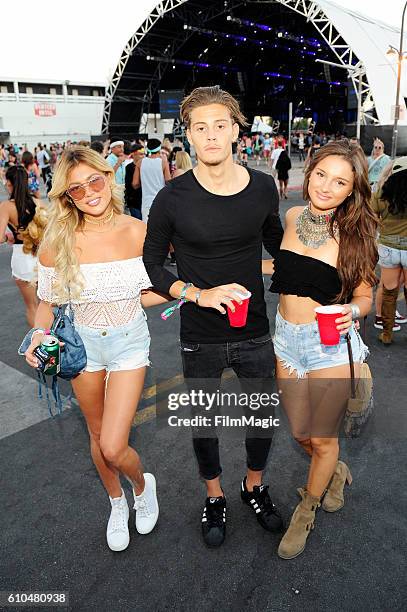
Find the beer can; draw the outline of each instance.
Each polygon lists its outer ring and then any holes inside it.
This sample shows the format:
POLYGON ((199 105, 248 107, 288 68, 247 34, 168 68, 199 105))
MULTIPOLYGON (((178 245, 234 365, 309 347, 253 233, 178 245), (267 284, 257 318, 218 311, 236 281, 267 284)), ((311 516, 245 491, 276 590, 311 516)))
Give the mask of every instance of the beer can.
POLYGON ((58 339, 54 336, 50 335, 45 335, 41 344, 41 348, 48 354, 50 358, 44 369, 44 373, 48 375, 57 375, 60 371, 60 348, 58 339))

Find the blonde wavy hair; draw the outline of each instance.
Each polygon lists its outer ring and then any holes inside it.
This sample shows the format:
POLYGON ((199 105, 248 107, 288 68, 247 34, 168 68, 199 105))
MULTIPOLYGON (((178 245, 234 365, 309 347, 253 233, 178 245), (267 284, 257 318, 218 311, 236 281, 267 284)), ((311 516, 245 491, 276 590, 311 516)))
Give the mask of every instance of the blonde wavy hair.
POLYGON ((193 168, 192 163, 192 162, 190 157, 188 153, 184 151, 177 151, 176 153, 175 160, 175 164, 177 169, 186 171, 193 168))
POLYGON ((40 244, 43 239, 48 220, 48 211, 44 204, 39 200, 34 200, 36 203, 36 208, 34 217, 24 230, 19 230, 19 236, 23 242, 23 253, 36 256, 40 244))
POLYGON ((87 147, 79 145, 74 145, 65 150, 55 170, 49 195, 51 202, 48 222, 40 250, 47 249, 54 255, 56 278, 53 287, 53 293, 56 304, 66 303, 69 299, 78 300, 84 287, 84 280, 75 251, 75 232, 83 227, 85 214, 76 207, 74 202, 66 193, 69 186, 69 180, 72 170, 82 163, 87 165, 106 176, 110 182, 111 192, 111 205, 116 214, 123 214, 123 188, 116 184, 114 170, 99 153, 87 147))

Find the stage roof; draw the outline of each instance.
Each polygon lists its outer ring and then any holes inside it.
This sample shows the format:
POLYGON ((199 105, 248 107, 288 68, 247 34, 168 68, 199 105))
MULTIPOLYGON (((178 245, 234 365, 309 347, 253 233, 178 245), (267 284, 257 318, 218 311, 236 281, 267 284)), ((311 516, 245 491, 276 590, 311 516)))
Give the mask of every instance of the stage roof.
MULTIPOLYGON (((343 112, 355 106, 351 99, 362 78, 363 122, 368 123, 391 124, 396 91, 396 64, 386 54, 389 44, 398 49, 400 34, 397 29, 341 7, 327 0, 262 0, 162 0, 144 22, 135 27, 135 33, 125 46, 114 75, 107 89, 103 129, 106 133, 123 134, 142 130, 140 120, 143 113, 160 113, 159 90, 181 90, 187 93, 196 85, 218 84, 237 96, 250 121, 256 114, 286 120, 288 101, 292 101, 296 115, 311 115, 329 129, 346 122, 343 112), (318 58, 353 68, 350 77, 345 69, 315 63, 318 58)), ((403 64, 400 103, 405 111, 404 99, 407 95, 407 81, 403 64)), ((407 116, 399 122, 407 125, 407 116)))

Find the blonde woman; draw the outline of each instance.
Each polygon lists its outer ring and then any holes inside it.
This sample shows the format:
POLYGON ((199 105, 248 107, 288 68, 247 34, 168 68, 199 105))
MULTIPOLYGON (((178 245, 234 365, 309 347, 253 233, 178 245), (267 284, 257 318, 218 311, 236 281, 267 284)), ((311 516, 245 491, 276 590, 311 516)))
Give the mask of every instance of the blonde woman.
POLYGON ((176 169, 173 175, 173 178, 180 176, 186 172, 192 169, 192 162, 190 157, 188 153, 184 151, 178 151, 176 154, 175 161, 176 169))
POLYGON ((46 232, 39 253, 38 278, 38 294, 40 302, 35 319, 36 331, 25 357, 30 366, 37 367, 37 361, 33 351, 41 342, 45 328, 49 328, 53 320, 52 305, 72 302, 76 327, 84 342, 87 354, 87 368, 71 382, 89 430, 91 456, 111 502, 111 511, 106 534, 109 549, 116 551, 124 550, 129 544, 129 507, 118 475, 123 475, 132 483, 136 513, 136 530, 142 534, 149 533, 155 526, 159 513, 154 475, 144 473, 139 455, 128 443, 130 428, 142 393, 146 368, 149 364, 150 336, 142 307, 164 302, 164 298, 149 291, 142 294, 151 284, 141 259, 145 233, 145 224, 123 213, 121 188, 116 185, 113 170, 98 153, 86 147, 74 146, 64 152, 55 172, 50 196, 53 206, 46 232))
MULTIPOLYGON (((376 191, 372 201, 373 207, 377 213, 376 209, 379 198, 378 194, 381 194, 383 186, 392 174, 393 168, 395 162, 394 160, 390 160, 380 176, 376 186, 376 191)), ((383 300, 383 283, 381 277, 377 288, 375 302, 376 312, 374 326, 376 329, 383 330, 382 306, 383 300)), ((394 322, 392 328, 392 332, 396 332, 401 330, 401 324, 407 323, 407 317, 404 317, 396 308, 394 322)), ((399 283, 399 287, 404 286, 404 277, 403 270, 400 270, 399 283)))
POLYGON ((384 143, 378 138, 375 137, 371 154, 367 159, 368 165, 368 172, 369 182, 374 193, 377 189, 377 184, 379 180, 382 173, 390 161, 390 157, 384 153, 384 143))

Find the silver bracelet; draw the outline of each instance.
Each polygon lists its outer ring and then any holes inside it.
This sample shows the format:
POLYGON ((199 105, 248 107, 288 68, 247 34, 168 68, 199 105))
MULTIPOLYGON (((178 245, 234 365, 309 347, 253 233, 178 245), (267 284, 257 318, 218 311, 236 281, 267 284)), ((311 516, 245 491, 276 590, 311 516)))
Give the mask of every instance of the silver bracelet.
POLYGON ((360 309, 358 305, 353 303, 350 303, 349 305, 351 309, 352 315, 352 320, 356 320, 360 318, 361 316, 361 314, 360 309))

